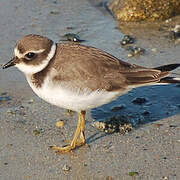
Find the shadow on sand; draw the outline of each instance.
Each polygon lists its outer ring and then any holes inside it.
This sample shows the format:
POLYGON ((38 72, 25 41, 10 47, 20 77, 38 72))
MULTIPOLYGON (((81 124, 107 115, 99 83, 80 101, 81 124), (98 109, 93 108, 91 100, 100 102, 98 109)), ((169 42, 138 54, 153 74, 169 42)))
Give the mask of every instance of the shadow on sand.
MULTIPOLYGON (((91 115, 94 120, 95 118, 95 121, 105 121, 103 122, 109 121, 110 118, 115 117, 128 117, 128 122, 132 124, 134 127, 138 128, 141 124, 145 124, 162 120, 162 119, 170 117, 180 113, 180 85, 176 85, 172 84, 174 85, 165 85, 147 86, 134 89, 126 94, 119 97, 117 100, 110 103, 94 109, 91 111, 91 115), (147 100, 146 102, 137 104, 133 103, 134 98, 144 98, 147 100), (124 107, 116 110, 112 110, 117 108, 113 108, 115 107, 120 107, 118 106, 124 107)), ((107 135, 108 134, 102 133, 98 133, 98 132, 93 135, 86 140, 90 143, 94 141, 107 135)))

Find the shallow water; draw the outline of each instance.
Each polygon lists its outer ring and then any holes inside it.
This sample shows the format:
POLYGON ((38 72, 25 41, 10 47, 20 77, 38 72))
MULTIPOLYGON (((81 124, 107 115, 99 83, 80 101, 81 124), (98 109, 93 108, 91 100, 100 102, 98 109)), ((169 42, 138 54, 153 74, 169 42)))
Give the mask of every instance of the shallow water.
MULTIPOLYGON (((130 116, 129 120, 132 124, 137 125, 140 123, 147 123, 169 117, 180 113, 180 107, 179 109, 180 99, 179 95, 180 89, 175 85, 168 85, 166 86, 150 86, 138 88, 131 91, 127 94, 120 97, 115 101, 96 109, 92 110, 92 117, 98 120, 103 120, 105 121, 111 117, 116 116, 124 116, 122 115, 130 116), (148 99, 148 102, 140 105, 136 105, 132 103, 133 98, 144 97, 148 99), (123 104, 127 107, 116 112, 112 112, 111 108, 118 105, 123 104), (149 116, 144 112, 149 111, 149 116)), ((123 58, 126 61, 148 67, 156 67, 160 65, 168 64, 173 63, 180 63, 179 54, 180 43, 176 43, 169 38, 169 30, 177 24, 179 24, 180 16, 176 16, 178 17, 173 18, 168 21, 151 23, 147 22, 132 23, 118 22, 117 30, 118 28, 122 34, 120 39, 122 39, 123 34, 128 34, 135 38, 135 43, 130 45, 133 46, 141 47, 145 49, 145 55, 135 56, 129 59, 127 56, 129 52, 124 48, 119 46, 119 56, 123 58), (126 58, 122 52, 121 53, 122 49, 125 50, 126 58)), ((98 8, 107 15, 107 12, 101 0, 97 1, 91 0, 90 2, 96 7, 98 8)), ((173 72, 177 72, 176 76, 180 77, 180 69, 178 69, 173 72)), ((108 16, 113 20, 114 20, 110 13, 108 16)))

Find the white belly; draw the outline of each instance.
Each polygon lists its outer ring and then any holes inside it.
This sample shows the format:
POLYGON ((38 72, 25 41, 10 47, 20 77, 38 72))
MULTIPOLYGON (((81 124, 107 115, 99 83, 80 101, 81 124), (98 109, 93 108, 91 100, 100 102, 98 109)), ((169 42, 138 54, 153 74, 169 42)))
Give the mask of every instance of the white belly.
POLYGON ((86 89, 84 91, 80 91, 78 88, 74 88, 62 85, 63 84, 53 84, 47 77, 44 82, 44 83, 41 88, 36 88, 29 78, 27 77, 28 82, 31 87, 33 90, 39 97, 52 104, 58 106, 62 108, 69 109, 76 111, 78 111, 90 109, 106 104, 111 101, 115 99, 120 95, 122 95, 118 92, 108 92, 103 90, 99 90, 93 91, 86 89))

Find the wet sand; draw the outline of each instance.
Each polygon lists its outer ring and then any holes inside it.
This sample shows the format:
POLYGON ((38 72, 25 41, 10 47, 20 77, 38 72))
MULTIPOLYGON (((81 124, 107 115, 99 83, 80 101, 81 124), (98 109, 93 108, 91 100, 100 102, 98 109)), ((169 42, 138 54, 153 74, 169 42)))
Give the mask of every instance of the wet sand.
MULTIPOLYGON (((150 86, 136 89, 121 97, 116 101, 102 107, 88 111, 87 116, 86 133, 87 141, 90 147, 82 147, 69 154, 62 155, 58 155, 53 151, 49 149, 49 145, 64 145, 69 138, 72 138, 77 124, 77 114, 70 115, 66 110, 48 104, 36 96, 32 91, 25 80, 24 75, 15 68, 11 68, 6 70, 0 70, 0 139, 0 179, 7 180, 22 180, 29 179, 36 180, 94 179, 103 180, 118 179, 122 180, 135 179, 180 179, 180 92, 180 87, 175 85, 161 86, 150 86), (116 133, 112 134, 106 134, 95 129, 91 124, 93 120, 105 120, 113 116, 120 115, 129 115, 132 122, 135 122, 137 126, 130 132, 124 135, 116 133), (139 105, 131 103, 135 97, 144 97, 148 99, 146 103, 139 105), (124 104, 126 108, 119 111, 111 112, 111 108, 120 104, 124 104), (56 128, 55 123, 60 120, 65 121, 65 126, 61 128, 56 128), (148 116, 143 115, 144 111, 151 112, 148 116), (139 120, 142 122, 138 125, 139 120)), ((134 26, 126 28, 120 24, 121 33, 119 30, 116 21, 107 13, 100 8, 95 7, 97 1, 85 1, 77 0, 69 1, 65 0, 59 1, 42 0, 36 1, 35 0, 29 1, 21 0, 14 2, 8 0, 1 2, 0 11, 0 42, 1 46, 0 51, 0 64, 7 62, 13 55, 13 48, 20 37, 30 33, 34 33, 47 36, 57 42, 60 40, 62 35, 66 33, 79 33, 81 39, 87 40, 83 44, 94 46, 104 50, 128 62, 150 67, 154 67, 170 63, 179 63, 179 50, 180 44, 176 45, 167 38, 164 32, 160 33, 154 28, 146 30, 139 29, 134 26), (120 46, 120 41, 123 37, 123 33, 131 34, 137 38, 135 45, 140 46, 147 50, 144 56, 128 58, 128 51, 120 46), (155 52, 151 49, 157 48, 155 52)), ((173 72, 180 73, 180 68, 173 72)))

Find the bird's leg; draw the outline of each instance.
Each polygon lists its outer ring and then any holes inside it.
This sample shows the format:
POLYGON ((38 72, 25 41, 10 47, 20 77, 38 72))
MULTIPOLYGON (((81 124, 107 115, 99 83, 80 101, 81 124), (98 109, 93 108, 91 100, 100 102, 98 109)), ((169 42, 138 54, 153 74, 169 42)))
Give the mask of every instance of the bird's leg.
POLYGON ((80 146, 86 144, 85 133, 84 134, 85 128, 85 119, 86 111, 82 111, 79 113, 80 125, 80 134, 79 138, 76 138, 76 141, 74 141, 75 137, 75 135, 72 141, 70 141, 72 146, 80 146))
POLYGON ((85 119, 86 111, 81 111, 81 120, 80 133, 80 137, 81 143, 86 144, 85 134, 84 130, 85 132, 85 119))
POLYGON ((80 138, 78 140, 79 146, 85 145, 89 147, 90 146, 86 143, 85 132, 85 121, 86 111, 81 111, 81 116, 82 120, 81 118, 81 123, 80 138))
POLYGON ((83 146, 81 145, 86 144, 85 133, 84 134, 85 128, 85 121, 86 111, 82 111, 79 113, 80 123, 81 121, 80 128, 80 135, 78 139, 77 137, 76 143, 74 140, 73 142, 74 138, 72 141, 70 140, 66 141, 69 142, 70 142, 73 147, 75 142, 76 147, 77 146, 83 146))
POLYGON ((78 121, 78 123, 74 137, 70 145, 67 145, 63 147, 52 146, 51 148, 54 150, 55 150, 59 153, 64 153, 69 152, 79 146, 81 146, 86 143, 84 132, 85 128, 85 111, 81 111, 79 114, 78 121), (80 139, 78 139, 79 133, 80 135, 80 139))
MULTIPOLYGON (((81 111, 81 113, 79 113, 79 115, 80 117, 78 118, 81 118, 80 133, 80 137, 76 140, 76 146, 80 146, 84 144, 86 144, 85 134, 84 130, 85 132, 85 119, 86 111, 81 111)), ((68 140, 65 142, 73 143, 73 141, 72 140, 68 140)))

